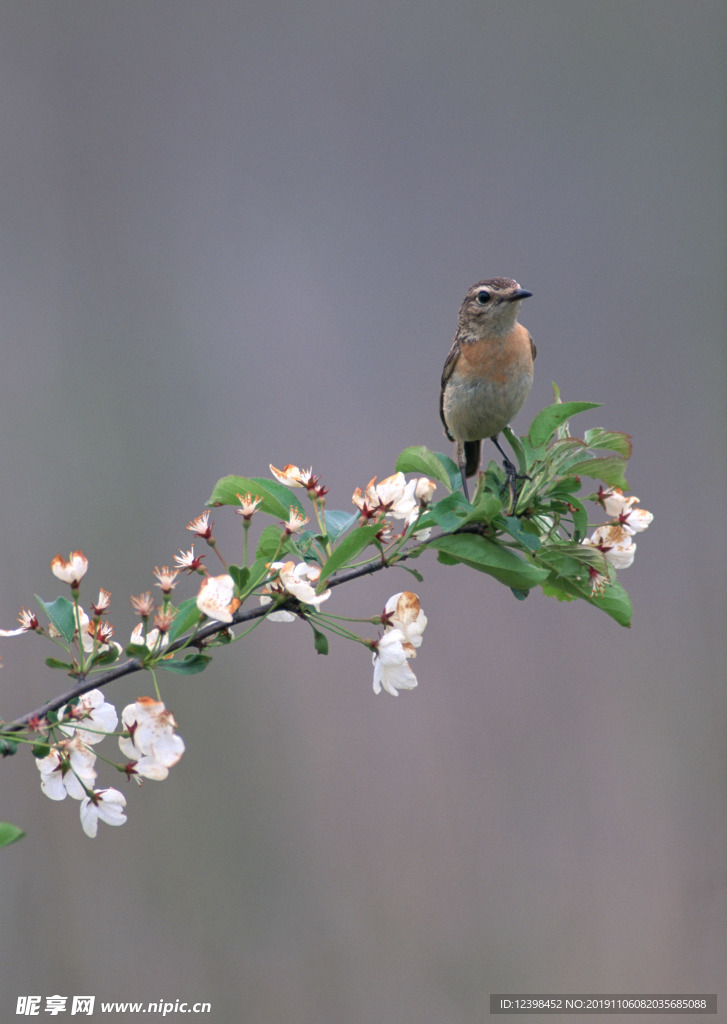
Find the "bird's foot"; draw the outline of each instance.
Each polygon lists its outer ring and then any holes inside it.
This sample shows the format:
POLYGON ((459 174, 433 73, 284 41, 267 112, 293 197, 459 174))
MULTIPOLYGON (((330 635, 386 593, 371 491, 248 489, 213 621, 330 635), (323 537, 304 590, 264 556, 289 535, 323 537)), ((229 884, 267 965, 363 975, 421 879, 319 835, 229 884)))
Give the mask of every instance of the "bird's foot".
POLYGON ((513 512, 516 507, 519 494, 518 482, 533 479, 527 474, 522 474, 517 471, 517 467, 505 456, 503 460, 503 466, 505 473, 505 480, 500 489, 500 494, 506 490, 509 492, 511 501, 511 508, 513 512))

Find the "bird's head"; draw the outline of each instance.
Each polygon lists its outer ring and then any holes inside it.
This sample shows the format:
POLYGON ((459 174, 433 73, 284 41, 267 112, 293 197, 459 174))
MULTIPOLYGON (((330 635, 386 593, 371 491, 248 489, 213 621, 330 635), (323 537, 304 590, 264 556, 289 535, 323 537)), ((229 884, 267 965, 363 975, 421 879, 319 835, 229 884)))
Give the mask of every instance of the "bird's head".
POLYGON ((459 310, 459 328, 469 334, 478 337, 506 333, 511 329, 516 320, 522 300, 533 294, 521 287, 516 280, 499 277, 479 282, 469 289, 459 310))

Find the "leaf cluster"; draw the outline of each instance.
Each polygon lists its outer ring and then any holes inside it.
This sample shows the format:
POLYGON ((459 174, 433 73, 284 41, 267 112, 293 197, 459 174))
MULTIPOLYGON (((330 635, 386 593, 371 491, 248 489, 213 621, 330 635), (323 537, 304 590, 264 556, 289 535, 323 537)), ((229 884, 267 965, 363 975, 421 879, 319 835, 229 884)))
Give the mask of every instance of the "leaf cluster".
MULTIPOLYGON (((319 590, 345 573, 369 567, 400 564, 434 549, 441 564, 466 566, 494 577, 522 600, 535 586, 563 601, 581 598, 627 627, 633 614, 630 599, 601 551, 582 544, 590 522, 581 492, 584 476, 610 487, 629 488, 624 474, 632 443, 626 434, 593 427, 580 438, 571 435, 568 424, 573 416, 599 407, 593 402, 562 402, 556 388, 556 400, 535 416, 525 437, 517 437, 509 428, 504 432, 516 455, 518 474, 517 494, 508 489, 505 473, 493 460, 481 476, 471 504, 463 495, 458 467, 450 457, 422 446, 410 446, 399 455, 395 470, 407 474, 422 474, 444 487, 445 496, 422 507, 416 521, 391 537, 382 528, 385 515, 368 519, 361 514, 325 509, 319 530, 304 531, 298 536, 285 535, 280 526, 268 525, 262 532, 250 571, 230 568, 239 573, 241 598, 265 578, 266 565, 272 556, 297 558, 320 567, 319 590), (603 585, 594 590, 593 579, 597 576, 603 585)), ((302 504, 288 487, 269 479, 228 476, 217 483, 207 505, 237 505, 239 493, 248 492, 262 498, 261 511, 275 517, 286 518, 291 507, 304 514, 302 504)))

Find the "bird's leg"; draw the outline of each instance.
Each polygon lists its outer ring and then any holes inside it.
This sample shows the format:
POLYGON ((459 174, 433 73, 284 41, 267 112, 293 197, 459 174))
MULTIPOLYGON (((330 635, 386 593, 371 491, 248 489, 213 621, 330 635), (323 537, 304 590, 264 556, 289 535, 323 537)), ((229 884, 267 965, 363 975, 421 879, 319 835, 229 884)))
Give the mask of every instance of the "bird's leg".
POLYGON ((506 488, 510 491, 513 510, 517 501, 518 491, 517 485, 519 480, 526 480, 532 479, 526 474, 519 474, 516 467, 510 460, 500 444, 496 434, 491 439, 500 453, 503 459, 503 467, 505 471, 506 477, 502 490, 506 488))
POLYGON ((466 462, 464 448, 464 442, 460 441, 457 444, 457 448, 456 452, 457 456, 457 464, 461 474, 462 488, 464 495, 469 503, 469 497, 466 477, 465 464, 466 462))

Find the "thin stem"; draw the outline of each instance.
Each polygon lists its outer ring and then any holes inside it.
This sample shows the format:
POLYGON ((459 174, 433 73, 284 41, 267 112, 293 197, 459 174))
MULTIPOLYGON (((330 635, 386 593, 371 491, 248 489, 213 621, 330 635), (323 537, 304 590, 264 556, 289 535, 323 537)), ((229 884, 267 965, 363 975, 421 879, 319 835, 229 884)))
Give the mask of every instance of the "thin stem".
POLYGON ((155 670, 153 666, 149 666, 148 669, 152 677, 155 692, 157 701, 161 701, 161 695, 159 687, 155 670))
POLYGON ((76 631, 78 640, 79 668, 79 675, 83 675, 84 671, 84 653, 82 632, 80 614, 80 608, 78 587, 73 589, 74 618, 76 625, 76 631))

